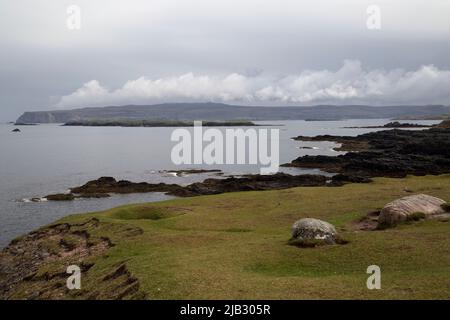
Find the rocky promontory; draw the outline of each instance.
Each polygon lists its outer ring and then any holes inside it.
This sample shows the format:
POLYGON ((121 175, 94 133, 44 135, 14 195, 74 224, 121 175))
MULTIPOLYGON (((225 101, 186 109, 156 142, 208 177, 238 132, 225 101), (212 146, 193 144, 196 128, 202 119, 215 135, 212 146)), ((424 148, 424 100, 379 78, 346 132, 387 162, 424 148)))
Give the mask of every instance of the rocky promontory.
POLYGON ((305 141, 332 141, 342 145, 334 150, 351 151, 345 154, 337 156, 301 156, 285 166, 307 168, 318 168, 327 172, 340 173, 352 176, 375 177, 379 176, 390 177, 403 177, 409 174, 418 175, 450 173, 450 130, 444 123, 426 130, 401 130, 397 129, 366 133, 355 137, 325 135, 313 137, 297 136, 294 140, 305 141))
MULTIPOLYGON (((249 191, 272 190, 304 186, 323 186, 327 185, 328 178, 322 175, 291 175, 283 173, 278 173, 273 175, 248 175, 240 177, 232 177, 221 179, 212 178, 185 186, 174 184, 158 183, 154 184, 145 182, 133 182, 126 180, 117 180, 112 177, 102 177, 96 180, 92 180, 81 186, 70 189, 70 193, 56 194, 46 196, 47 200, 60 201, 64 201, 73 200, 77 198, 94 198, 107 197, 111 194, 125 194, 155 192, 163 192, 169 195, 184 197, 218 194, 228 192, 249 191)), ((350 178, 336 180, 336 185, 341 185, 343 181, 349 181, 350 178)))
POLYGON ((363 126, 343 127, 346 128, 364 128, 368 129, 379 128, 426 128, 433 127, 433 125, 429 125, 413 123, 401 123, 398 121, 394 121, 383 125, 373 126, 363 126))

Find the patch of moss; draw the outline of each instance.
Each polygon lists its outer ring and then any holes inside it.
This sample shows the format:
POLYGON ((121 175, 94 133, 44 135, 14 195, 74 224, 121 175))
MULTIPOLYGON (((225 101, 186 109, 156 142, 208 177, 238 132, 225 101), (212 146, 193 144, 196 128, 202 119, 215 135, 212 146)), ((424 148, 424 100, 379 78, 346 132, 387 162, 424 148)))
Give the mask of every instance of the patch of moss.
POLYGON ((40 245, 40 246, 44 251, 50 253, 48 254, 57 255, 61 250, 61 248, 59 242, 53 239, 47 239, 49 240, 42 241, 40 245))
POLYGON ((395 224, 379 223, 378 223, 375 229, 376 230, 384 230, 395 227, 397 225, 395 224))
POLYGON ((407 221, 418 221, 426 218, 426 215, 422 212, 415 212, 413 213, 407 217, 407 221))
POLYGON ((73 234, 67 234, 60 240, 59 244, 64 248, 69 251, 73 250, 76 247, 80 244, 80 237, 77 236, 73 234))
MULTIPOLYGON (((291 238, 288 242, 288 244, 294 246, 302 248, 312 248, 320 246, 329 245, 331 244, 321 239, 301 239, 291 238)), ((335 240, 335 244, 343 245, 348 243, 349 241, 346 240, 339 236, 337 236, 335 240)))
POLYGON ((323 240, 317 239, 301 239, 291 238, 288 242, 288 244, 294 246, 302 248, 312 248, 325 245, 326 244, 323 240))
POLYGON ((425 219, 426 215, 422 212, 415 212, 407 216, 405 221, 400 221, 396 223, 386 224, 388 223, 378 223, 376 230, 384 230, 397 227, 398 225, 407 224, 425 219))

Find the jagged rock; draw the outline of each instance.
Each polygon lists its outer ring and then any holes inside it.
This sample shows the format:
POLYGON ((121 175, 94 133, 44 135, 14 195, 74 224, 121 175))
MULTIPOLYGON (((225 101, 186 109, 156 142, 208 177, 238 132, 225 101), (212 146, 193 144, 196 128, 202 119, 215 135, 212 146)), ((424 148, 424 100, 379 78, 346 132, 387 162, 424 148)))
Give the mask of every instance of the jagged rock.
POLYGON ((430 216, 444 213, 443 206, 447 203, 443 200, 432 196, 422 194, 407 196, 393 201, 387 204, 381 211, 378 221, 378 228, 383 228, 395 226, 399 223, 412 220, 416 220, 420 218, 425 218, 430 216))
POLYGON ((443 121, 436 126, 438 128, 446 129, 450 129, 450 120, 445 120, 443 121))
POLYGON ((58 194, 48 195, 45 197, 47 200, 54 201, 63 201, 74 200, 75 198, 74 194, 70 193, 68 194, 58 194))
POLYGON ((317 245, 326 244, 336 244, 338 239, 338 235, 336 230, 334 226, 327 222, 318 219, 310 218, 303 218, 294 223, 292 227, 292 237, 290 243, 293 245, 304 247, 312 247, 317 245))
POLYGON ((328 186, 341 186, 348 183, 369 183, 373 181, 373 180, 367 177, 361 176, 357 176, 341 174, 338 174, 333 176, 328 186))
POLYGON ((59 194, 46 196, 47 200, 56 200, 60 201, 69 200, 73 200, 77 198, 94 198, 107 197, 111 193, 124 194, 154 192, 164 192, 170 195, 185 197, 204 195, 218 194, 228 192, 267 190, 273 190, 304 186, 325 186, 327 177, 320 175, 291 175, 283 173, 278 173, 273 175, 248 175, 241 177, 232 177, 224 179, 207 179, 202 182, 195 183, 185 186, 174 184, 138 182, 138 183, 125 180, 118 181, 112 177, 102 177, 96 180, 92 180, 81 186, 70 189, 71 193, 67 194, 59 194))

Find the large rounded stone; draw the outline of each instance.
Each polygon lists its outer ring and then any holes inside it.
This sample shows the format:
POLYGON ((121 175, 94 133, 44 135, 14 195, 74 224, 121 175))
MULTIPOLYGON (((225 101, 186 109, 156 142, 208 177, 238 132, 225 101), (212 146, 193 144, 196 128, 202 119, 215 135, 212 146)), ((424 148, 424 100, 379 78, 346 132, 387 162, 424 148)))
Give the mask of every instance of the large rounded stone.
POLYGON ((327 222, 318 219, 310 218, 306 218, 296 221, 292 227, 292 237, 291 242, 298 245, 313 246, 319 244, 335 244, 337 239, 337 232, 334 226, 327 222))
POLYGON ((415 219, 418 215, 422 215, 424 218, 433 215, 440 214, 444 212, 443 206, 446 202, 444 200, 431 196, 423 194, 416 194, 418 195, 407 196, 393 201, 389 203, 381 210, 378 222, 378 227, 383 228, 395 226, 399 223, 415 219))

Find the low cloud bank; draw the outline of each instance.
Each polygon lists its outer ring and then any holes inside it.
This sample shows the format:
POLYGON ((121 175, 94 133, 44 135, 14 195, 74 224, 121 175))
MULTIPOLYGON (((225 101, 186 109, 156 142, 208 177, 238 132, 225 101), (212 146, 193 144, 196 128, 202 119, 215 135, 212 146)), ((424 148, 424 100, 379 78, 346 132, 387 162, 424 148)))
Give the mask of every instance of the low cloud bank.
POLYGON ((413 71, 398 69, 391 70, 377 69, 368 70, 363 67, 360 61, 346 60, 338 70, 307 70, 298 74, 278 78, 265 75, 250 76, 234 73, 225 76, 197 75, 190 73, 184 75, 154 79, 143 77, 127 81, 121 88, 109 89, 103 86, 96 80, 91 80, 72 93, 61 98, 57 106, 63 108, 72 107, 134 104, 186 101, 209 101, 229 103, 277 105, 346 104, 389 105, 396 104, 450 104, 450 70, 441 70, 432 65, 424 65, 413 71))

